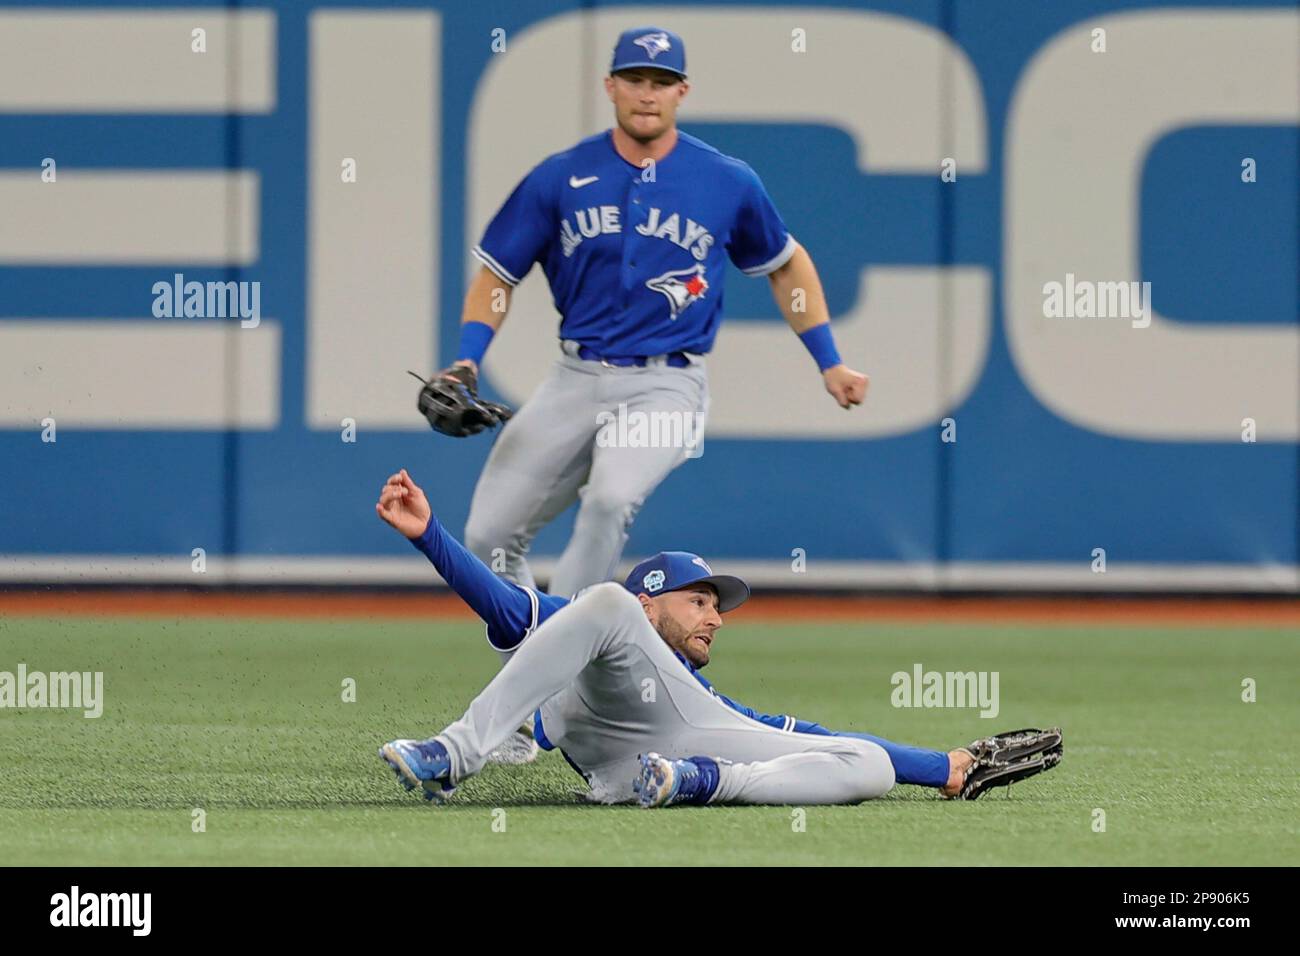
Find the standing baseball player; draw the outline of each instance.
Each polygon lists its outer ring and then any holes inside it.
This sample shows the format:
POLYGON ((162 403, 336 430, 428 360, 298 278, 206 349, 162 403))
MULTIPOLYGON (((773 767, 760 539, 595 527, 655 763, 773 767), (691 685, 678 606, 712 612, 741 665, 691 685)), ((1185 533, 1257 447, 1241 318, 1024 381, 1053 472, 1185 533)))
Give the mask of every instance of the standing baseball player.
POLYGON ((1023 730, 984 739, 946 753, 905 746, 865 734, 838 733, 790 716, 761 714, 718 693, 698 672, 708 663, 723 615, 749 598, 749 587, 737 577, 714 574, 702 558, 685 552, 663 552, 636 566, 624 585, 605 583, 590 587, 572 600, 540 593, 497 577, 442 528, 422 491, 404 469, 387 480, 375 509, 381 518, 409 539, 486 624, 489 643, 510 660, 458 720, 428 740, 399 739, 382 746, 380 754, 408 790, 422 788, 427 799, 442 799, 460 782, 484 768, 490 753, 535 712, 535 735, 548 749, 556 746, 589 784, 591 800, 608 803, 637 802, 648 808, 680 803, 821 804, 857 802, 882 796, 898 782, 934 787, 946 796, 968 799, 1055 766, 1063 752, 1060 730, 1023 730))
POLYGON ((498 438, 477 484, 465 533, 469 549, 517 584, 535 587, 525 556, 537 532, 578 499, 580 503, 574 531, 550 581, 549 592, 563 597, 613 576, 635 516, 649 494, 697 447, 710 400, 703 356, 711 350, 721 320, 725 263, 728 258, 748 276, 768 276, 777 305, 822 372, 827 391, 845 410, 864 401, 868 377, 845 366, 836 350, 820 281, 809 254, 791 236, 753 169, 676 128, 676 114, 689 89, 683 41, 672 31, 650 27, 626 30, 617 41, 605 89, 614 107, 616 125, 546 159, 525 176, 487 227, 473 254, 482 264, 466 295, 458 360, 444 375, 457 375, 473 392, 479 364, 508 310, 510 291, 540 262, 561 316, 561 354, 549 375, 498 438), (618 415, 634 416, 676 415, 684 440, 652 447, 621 447, 597 440, 602 423, 618 415))

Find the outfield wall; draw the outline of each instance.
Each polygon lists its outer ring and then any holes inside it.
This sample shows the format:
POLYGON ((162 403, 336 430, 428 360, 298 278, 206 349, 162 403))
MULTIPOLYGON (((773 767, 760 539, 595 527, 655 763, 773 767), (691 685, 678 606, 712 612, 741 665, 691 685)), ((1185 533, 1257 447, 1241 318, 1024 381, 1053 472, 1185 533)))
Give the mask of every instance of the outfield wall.
MULTIPOLYGON (((750 162, 820 269, 844 357, 873 376, 868 406, 847 414, 835 408, 759 278, 727 277, 726 322, 709 363, 713 400, 704 454, 680 467, 648 502, 632 530, 629 557, 664 548, 696 549, 776 586, 1300 591, 1300 341, 1297 198, 1300 18, 1293 5, 930 2, 652 6, 498 3, 213 5, 0 6, 0 581, 420 583, 428 572, 373 515, 384 476, 403 465, 425 484, 442 519, 459 533, 490 439, 435 438, 415 411, 410 369, 431 370, 450 361, 474 242, 509 188, 540 158, 611 122, 599 81, 618 30, 655 21, 684 34, 693 86, 682 112, 683 128, 750 162), (1150 321, 1045 317, 1043 287, 1070 281, 1150 282, 1150 321), (155 284, 183 280, 258 282, 260 320, 155 317, 155 284)), ((524 281, 485 367, 488 392, 515 404, 525 399, 555 353, 556 317, 539 268, 524 281)), ((541 535, 534 546, 543 574, 567 539, 572 511, 541 535)))

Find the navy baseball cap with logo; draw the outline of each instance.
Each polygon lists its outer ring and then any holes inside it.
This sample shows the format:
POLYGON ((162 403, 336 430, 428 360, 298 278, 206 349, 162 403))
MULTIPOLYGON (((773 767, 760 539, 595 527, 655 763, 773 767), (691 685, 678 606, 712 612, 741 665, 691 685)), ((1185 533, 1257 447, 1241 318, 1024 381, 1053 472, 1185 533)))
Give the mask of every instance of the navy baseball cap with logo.
POLYGON ((671 31, 656 27, 643 27, 625 30, 616 42, 610 69, 610 74, 636 67, 652 67, 666 70, 686 78, 686 69, 684 43, 679 35, 671 31))
POLYGON ((712 585, 718 593, 720 612, 728 612, 743 604, 750 596, 750 589, 744 581, 734 576, 714 574, 703 558, 689 552, 673 551, 659 553, 637 565, 625 580, 625 586, 634 596, 643 593, 652 596, 681 589, 693 584, 702 583, 712 585))

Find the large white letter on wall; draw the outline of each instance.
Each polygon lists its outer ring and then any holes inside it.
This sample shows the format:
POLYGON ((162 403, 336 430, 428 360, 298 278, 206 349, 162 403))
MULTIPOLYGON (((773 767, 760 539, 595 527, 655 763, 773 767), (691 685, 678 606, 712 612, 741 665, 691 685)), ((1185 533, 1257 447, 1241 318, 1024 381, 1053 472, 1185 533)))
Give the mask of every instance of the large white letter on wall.
MULTIPOLYGON (((1256 8, 1240 11, 1192 9, 1106 15, 1109 51, 1095 55, 1088 44, 1093 21, 1071 27, 1049 42, 1026 67, 1010 106, 1006 137, 1004 268, 1004 306, 1009 347, 1022 377, 1035 396, 1055 413, 1084 428, 1136 439, 1239 441, 1242 418, 1259 421, 1261 439, 1293 441, 1300 437, 1300 327, 1263 325, 1178 323, 1154 313, 1145 329, 1122 320, 1044 318, 1044 283, 1065 281, 1067 272, 1091 282, 1139 281, 1139 178, 1153 143, 1178 128, 1215 124, 1293 124, 1300 121, 1300 16, 1293 11, 1256 8)), ((1223 172, 1235 180, 1236 167, 1223 172)))
MULTIPOLYGON (((69 321, 73 319, 0 319, 0 427, 33 427, 48 414, 61 426, 112 429, 154 428, 209 429, 274 427, 280 416, 280 327, 265 318, 254 328, 241 328, 238 318, 163 320, 148 317, 154 295, 148 282, 140 287, 139 317, 69 321)), ((197 8, 187 10, 23 9, 0 10, 0 113, 267 113, 275 107, 276 19, 270 11, 197 8), (197 23, 206 26, 208 54, 192 54, 189 33, 197 23)), ((46 183, 34 168, 0 172, 0 265, 159 265, 157 280, 172 281, 172 265, 252 265, 259 258, 260 176, 250 170, 167 170, 58 168, 57 182, 46 183)))
POLYGON ((337 429, 342 418, 354 418, 359 428, 422 429, 428 426, 414 410, 413 380, 404 372, 409 368, 427 376, 436 370, 440 180, 439 133, 441 101, 440 14, 420 11, 326 11, 314 12, 310 19, 310 185, 306 414, 309 428, 337 429), (343 161, 353 160, 354 181, 344 181, 343 161))

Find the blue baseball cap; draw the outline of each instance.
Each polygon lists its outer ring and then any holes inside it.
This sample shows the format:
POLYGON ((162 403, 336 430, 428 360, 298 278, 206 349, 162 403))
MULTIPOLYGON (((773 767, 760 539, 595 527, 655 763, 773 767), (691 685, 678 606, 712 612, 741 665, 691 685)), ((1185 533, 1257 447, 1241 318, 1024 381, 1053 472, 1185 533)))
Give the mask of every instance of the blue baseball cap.
POLYGON ((621 34, 615 46, 609 73, 636 67, 647 67, 663 69, 686 78, 684 44, 679 34, 657 27, 642 27, 626 30, 621 34))
POLYGON ((659 553, 637 565, 625 580, 625 586, 634 596, 643 593, 653 596, 681 589, 696 583, 705 583, 713 586, 718 594, 720 612, 728 612, 743 604, 750 596, 750 588, 742 579, 728 575, 715 575, 704 559, 690 552, 673 551, 659 553))

